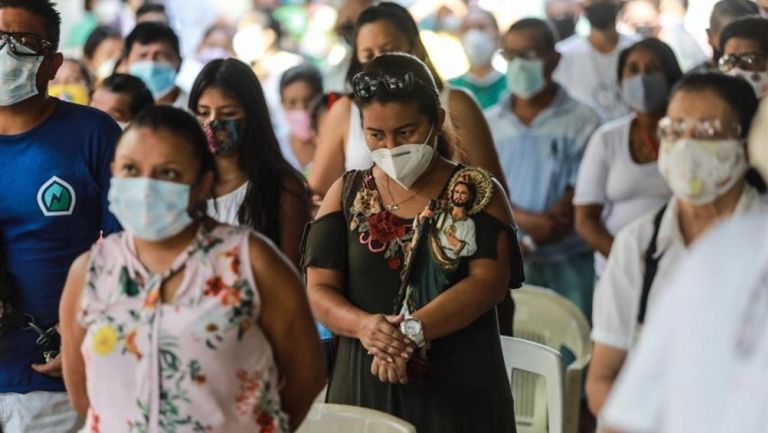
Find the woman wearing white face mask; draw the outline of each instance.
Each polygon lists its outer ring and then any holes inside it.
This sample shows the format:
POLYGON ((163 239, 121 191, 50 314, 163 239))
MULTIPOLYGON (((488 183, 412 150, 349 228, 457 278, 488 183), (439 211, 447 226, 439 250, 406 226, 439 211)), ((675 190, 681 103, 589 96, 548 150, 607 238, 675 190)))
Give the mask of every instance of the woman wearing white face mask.
POLYGON ((412 55, 384 54, 371 61, 354 79, 355 102, 360 109, 367 142, 375 167, 349 172, 331 187, 308 234, 304 255, 310 303, 318 320, 340 337, 328 393, 328 402, 358 405, 385 411, 413 423, 420 433, 486 432, 515 432, 512 401, 500 349, 495 305, 508 299, 508 287, 519 287, 522 280, 522 262, 514 231, 510 207, 500 183, 480 169, 460 167, 445 158, 444 110, 440 106, 437 88, 426 66, 412 55))
POLYGON ((659 121, 664 115, 670 90, 682 75, 674 54, 670 47, 657 39, 652 38, 641 41, 620 53, 618 75, 624 99, 633 110, 632 114, 604 125, 595 132, 587 146, 581 163, 574 196, 576 230, 595 251, 595 270, 598 277, 602 274, 616 234, 624 227, 649 211, 660 207, 670 198, 671 192, 658 170, 659 140, 655 133, 659 121))
POLYGON ((721 72, 747 80, 753 88, 758 99, 763 98, 768 92, 768 20, 764 18, 751 16, 734 21, 724 28, 720 38, 720 49, 723 55, 718 62, 718 66, 721 72))
MULTIPOLYGON (((451 158, 486 169, 502 180, 503 175, 487 124, 476 102, 463 90, 448 88, 440 79, 420 38, 418 27, 407 9, 395 3, 383 2, 364 10, 357 19, 353 50, 356 56, 352 59, 347 75, 348 81, 362 69, 363 65, 384 53, 401 52, 412 54, 427 64, 438 87, 441 103, 446 109, 446 127, 455 131, 458 140, 451 158)), ((319 196, 324 195, 335 180, 347 170, 368 168, 372 165, 359 119, 359 112, 353 103, 351 97, 343 97, 332 106, 319 129, 314 165, 309 178, 310 188, 319 196)))
POLYGON ((165 431, 251 432, 259 428, 279 433, 296 430, 324 382, 324 368, 317 336, 298 274, 273 245, 250 229, 218 224, 205 215, 206 203, 215 179, 215 164, 203 132, 193 117, 175 108, 156 106, 143 111, 126 131, 116 149, 109 199, 111 209, 126 231, 107 237, 75 261, 68 276, 60 308, 64 374, 71 402, 87 423, 85 431, 117 432, 130 430, 165 431))
POLYGON ((493 68, 492 63, 493 58, 499 47, 499 27, 494 17, 490 12, 477 7, 470 10, 464 19, 462 27, 462 42, 466 56, 470 66, 469 70, 464 74, 448 81, 452 86, 463 88, 472 94, 477 100, 480 106, 484 110, 496 104, 507 89, 507 82, 504 75, 493 68))
POLYGON ((595 292, 592 337, 595 343, 587 385, 588 400, 593 413, 599 411, 639 333, 647 312, 652 311, 678 265, 687 256, 690 246, 717 222, 734 214, 768 212, 768 200, 745 180, 748 167, 745 136, 757 108, 757 101, 751 88, 744 80, 720 74, 693 74, 683 78, 673 91, 666 117, 660 122, 658 134, 661 140, 659 169, 675 195, 666 206, 647 215, 628 226, 617 235, 606 268, 595 292))

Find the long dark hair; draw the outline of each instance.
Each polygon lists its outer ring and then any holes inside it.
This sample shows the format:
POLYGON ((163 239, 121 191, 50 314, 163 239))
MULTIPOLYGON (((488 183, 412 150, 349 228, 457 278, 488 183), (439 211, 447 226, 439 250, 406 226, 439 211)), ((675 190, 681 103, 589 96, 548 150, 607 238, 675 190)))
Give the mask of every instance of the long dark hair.
POLYGON ((355 25, 354 37, 352 43, 352 55, 346 78, 350 84, 353 77, 363 69, 363 65, 359 61, 357 55, 357 38, 360 28, 367 24, 384 20, 389 22, 405 36, 409 46, 409 53, 419 59, 427 66, 437 85, 438 90, 443 90, 443 83, 436 69, 433 64, 421 39, 417 25, 407 9, 395 3, 389 2, 382 2, 364 10, 357 19, 355 25))
MULTIPOLYGON (((386 53, 373 59, 364 66, 362 72, 373 74, 382 77, 387 74, 396 74, 406 72, 412 73, 415 78, 413 89, 407 93, 399 94, 391 93, 381 84, 370 97, 365 98, 355 94, 354 101, 360 110, 362 117, 363 109, 374 102, 383 104, 394 102, 405 104, 415 104, 419 112, 426 117, 434 126, 438 120, 440 106, 439 90, 427 65, 416 57, 412 55, 403 53, 386 53)), ((439 130, 435 129, 438 139, 437 151, 445 158, 452 159, 455 151, 452 143, 452 138, 446 130, 442 128, 439 130)))
POLYGON ((205 90, 214 86, 240 103, 244 110, 245 116, 240 142, 238 162, 249 183, 243 204, 238 213, 238 219, 241 224, 249 226, 262 233, 278 245, 280 244, 280 226, 281 194, 285 191, 304 198, 309 197, 303 177, 284 159, 272 126, 263 90, 256 76, 249 66, 238 60, 232 58, 215 60, 207 64, 199 74, 192 88, 189 101, 189 109, 196 113, 200 98, 205 90), (304 186, 302 191, 295 191, 288 188, 286 180, 292 176, 296 179, 295 184, 304 186))

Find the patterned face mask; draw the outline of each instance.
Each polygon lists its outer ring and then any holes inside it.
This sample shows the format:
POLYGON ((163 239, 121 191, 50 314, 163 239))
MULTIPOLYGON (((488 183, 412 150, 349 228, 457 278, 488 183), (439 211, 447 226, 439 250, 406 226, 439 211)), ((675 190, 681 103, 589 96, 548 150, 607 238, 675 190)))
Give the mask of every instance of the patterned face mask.
POLYGON ((108 197, 110 210, 120 223, 126 232, 137 238, 149 241, 158 241, 170 238, 178 234, 193 222, 188 212, 190 193, 190 185, 152 179, 144 177, 138 178, 122 178, 112 177, 108 197))
POLYGON ((239 145, 241 121, 236 119, 228 119, 224 120, 213 120, 202 125, 207 137, 209 149, 214 156, 225 156, 230 155, 238 149, 239 145))
POLYGON ((662 141, 658 163, 660 171, 675 195, 682 200, 699 205, 710 203, 733 187, 739 179, 743 177, 747 169, 746 154, 743 142, 738 139, 710 139, 706 140, 698 139, 682 138, 675 141, 662 141))

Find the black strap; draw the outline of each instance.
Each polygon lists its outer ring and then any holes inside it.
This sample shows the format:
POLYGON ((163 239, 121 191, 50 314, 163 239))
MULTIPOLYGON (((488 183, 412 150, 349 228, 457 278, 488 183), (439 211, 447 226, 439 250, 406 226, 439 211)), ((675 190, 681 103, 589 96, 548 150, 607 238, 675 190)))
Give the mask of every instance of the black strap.
POLYGON ((657 240, 662 220, 668 205, 664 205, 656 214, 653 223, 653 233, 644 255, 645 268, 644 272, 642 289, 641 293, 640 306, 637 319, 639 324, 643 324, 645 318, 649 294, 658 269, 658 264, 663 256, 663 254, 656 257, 657 247, 657 240))

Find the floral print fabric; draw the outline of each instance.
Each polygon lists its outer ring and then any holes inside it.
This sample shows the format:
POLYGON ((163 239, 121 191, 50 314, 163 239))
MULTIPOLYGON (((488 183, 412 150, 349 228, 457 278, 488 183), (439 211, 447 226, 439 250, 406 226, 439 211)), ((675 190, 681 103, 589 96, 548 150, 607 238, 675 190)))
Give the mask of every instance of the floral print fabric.
POLYGON ((370 170, 366 174, 361 187, 357 193, 350 209, 350 218, 349 230, 359 233, 359 240, 372 254, 383 253, 389 269, 403 271, 403 264, 407 262, 413 237, 412 224, 406 224, 402 219, 381 207, 381 198, 370 170))
POLYGON ((282 433, 288 431, 288 419, 280 409, 277 373, 270 344, 258 324, 260 301, 250 266, 248 246, 249 229, 219 225, 211 231, 202 227, 191 247, 176 259, 169 273, 180 272, 182 281, 171 304, 164 304, 160 298, 160 284, 168 275, 151 275, 137 259, 132 238, 124 233, 114 234, 92 249, 86 287, 83 295, 80 320, 87 332, 81 348, 85 362, 90 409, 83 432, 94 433, 240 433, 282 433))

